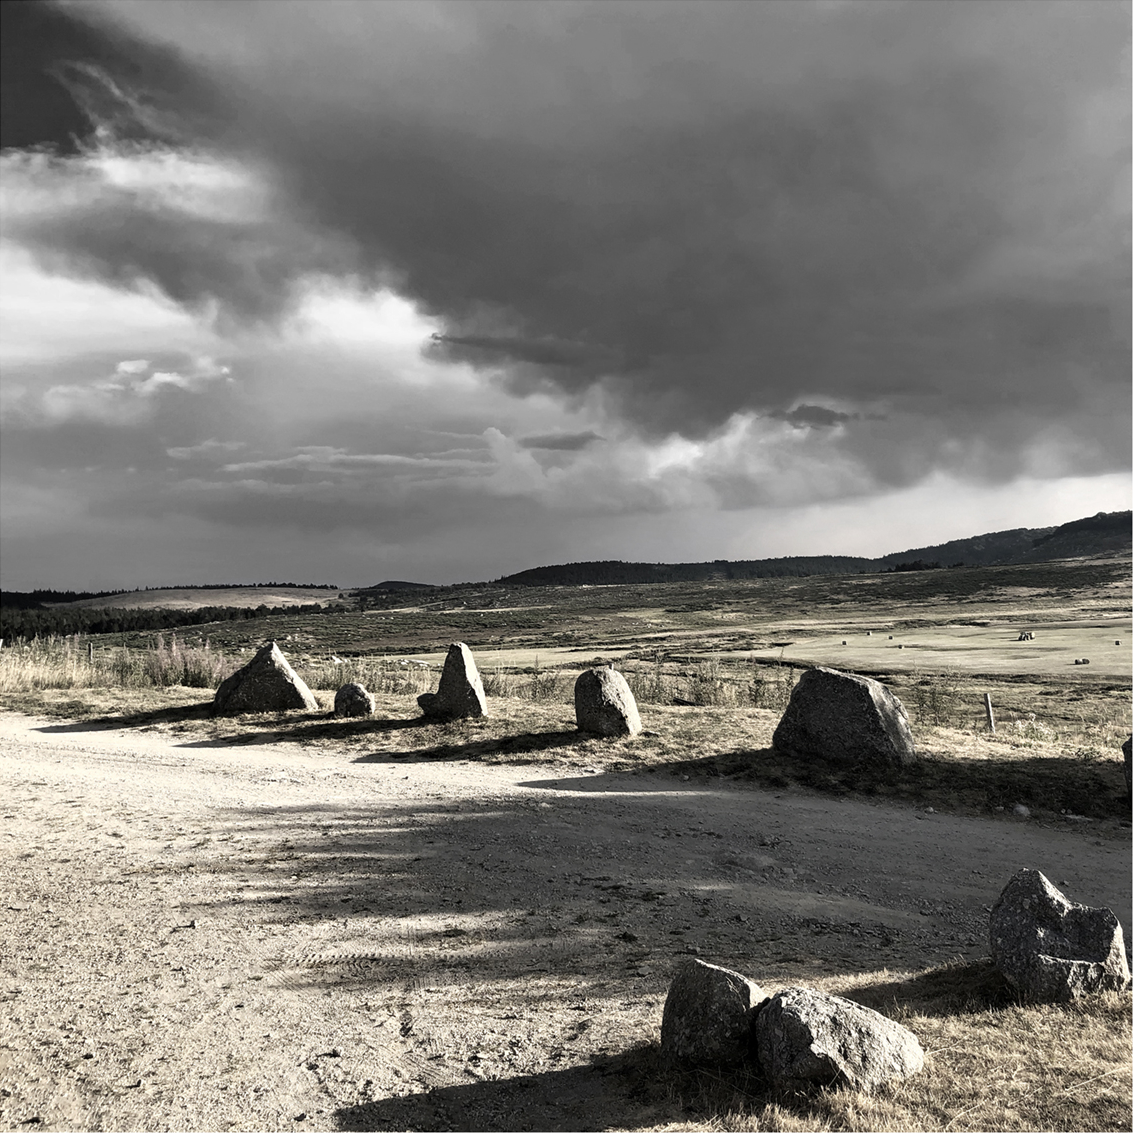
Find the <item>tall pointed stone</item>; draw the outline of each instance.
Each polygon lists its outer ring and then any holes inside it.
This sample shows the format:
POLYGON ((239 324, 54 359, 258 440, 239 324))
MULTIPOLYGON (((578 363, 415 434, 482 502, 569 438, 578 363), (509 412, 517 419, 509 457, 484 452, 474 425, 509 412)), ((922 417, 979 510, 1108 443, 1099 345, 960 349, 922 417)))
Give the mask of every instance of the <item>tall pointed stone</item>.
POLYGON ((466 644, 458 642, 450 645, 442 673, 437 693, 426 693, 418 697, 418 703, 425 716, 439 720, 452 720, 473 717, 481 717, 488 714, 483 685, 472 654, 466 644))
POLYGON ((260 649, 249 663, 220 683, 214 698, 214 715, 236 715, 244 713, 295 710, 318 711, 319 705, 311 691, 288 662, 276 643, 272 641, 260 649))

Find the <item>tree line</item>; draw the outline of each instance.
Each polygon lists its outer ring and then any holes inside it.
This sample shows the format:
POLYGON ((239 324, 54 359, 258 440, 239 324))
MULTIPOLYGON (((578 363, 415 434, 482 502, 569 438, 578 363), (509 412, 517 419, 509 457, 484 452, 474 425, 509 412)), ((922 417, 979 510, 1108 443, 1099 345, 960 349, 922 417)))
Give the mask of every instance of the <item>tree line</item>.
POLYGON ((58 607, 43 609, 0 608, 0 636, 4 641, 29 640, 39 637, 81 635, 168 630, 217 622, 249 620, 271 616, 345 612, 346 608, 341 606, 323 607, 316 603, 298 606, 276 607, 204 607, 188 610, 158 608, 142 609, 107 608, 102 609, 58 607))
POLYGON ((528 586, 559 585, 626 585, 671 582, 685 582, 851 574, 880 570, 879 560, 850 556, 795 556, 782 558, 746 561, 717 560, 699 563, 659 564, 606 561, 575 563, 531 569, 498 579, 497 584, 528 586))

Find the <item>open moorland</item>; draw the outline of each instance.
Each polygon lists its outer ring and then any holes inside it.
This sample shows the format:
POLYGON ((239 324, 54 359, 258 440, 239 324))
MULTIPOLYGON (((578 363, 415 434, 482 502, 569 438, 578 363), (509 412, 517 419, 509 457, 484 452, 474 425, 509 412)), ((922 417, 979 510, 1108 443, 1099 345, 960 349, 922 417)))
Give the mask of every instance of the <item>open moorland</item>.
POLYGON ((1128 557, 949 571, 614 587, 468 587, 392 596, 381 605, 347 594, 326 612, 272 615, 166 632, 7 644, 0 653, 4 900, 0 1121, 9 1129, 1122 1129, 1130 1126, 1129 995, 1107 995, 1071 1008, 1020 1004, 987 961, 987 910, 1018 867, 1041 868, 1071 899, 1112 908, 1130 929, 1129 809, 1119 752, 1130 727, 1130 585, 1128 557), (928 1054, 923 1074, 877 1092, 774 1090, 752 1072, 678 1072, 661 1065, 657 1041, 664 994, 677 964, 692 954, 745 972, 771 991, 800 982, 845 994, 903 1021, 928 1054), (922 760, 909 770, 880 774, 793 763, 770 749, 770 738, 800 670, 819 663, 881 678, 908 707, 922 760), (376 717, 342 722, 324 712, 212 718, 211 689, 266 639, 275 638, 327 710, 340 683, 359 679, 378 695, 376 717), (570 697, 575 676, 595 661, 615 661, 635 688, 646 732, 632 741, 601 741, 576 733, 570 697), (489 718, 446 725, 422 721, 414 697, 435 687, 444 647, 454 639, 473 646, 492 702, 489 718), (994 735, 986 727, 984 694, 997 715, 994 735))

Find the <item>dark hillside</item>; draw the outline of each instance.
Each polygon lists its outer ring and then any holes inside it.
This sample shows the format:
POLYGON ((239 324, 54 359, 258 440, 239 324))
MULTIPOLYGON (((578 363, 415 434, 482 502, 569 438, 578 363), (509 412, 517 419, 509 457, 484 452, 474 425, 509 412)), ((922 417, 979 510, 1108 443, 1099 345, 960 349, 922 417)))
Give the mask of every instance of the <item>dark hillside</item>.
POLYGON ((989 566, 1044 562, 1057 559, 1129 552, 1131 544, 1131 512, 1097 513, 1097 515, 1051 528, 1007 530, 891 553, 876 559, 848 556, 819 556, 674 564, 613 561, 582 562, 533 568, 497 580, 498 584, 522 586, 634 585, 638 584, 862 574, 936 564, 943 566, 989 566))
POLYGON ((569 585, 636 585, 640 584, 853 574, 879 570, 876 560, 849 556, 812 556, 743 561, 719 560, 699 563, 657 564, 611 561, 585 562, 535 568, 499 579, 498 584, 526 586, 569 585))

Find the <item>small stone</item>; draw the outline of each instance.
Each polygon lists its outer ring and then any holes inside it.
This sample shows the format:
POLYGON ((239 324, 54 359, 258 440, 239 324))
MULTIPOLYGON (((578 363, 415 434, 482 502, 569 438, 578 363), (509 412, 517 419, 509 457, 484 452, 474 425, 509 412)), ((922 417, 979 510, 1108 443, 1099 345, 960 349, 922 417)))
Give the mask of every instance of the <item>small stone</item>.
POLYGON ((1023 818, 1029 818, 1031 814, 1029 808, 1022 804, 1015 804, 1011 812, 1018 817, 1023 818))
POLYGON ((760 986, 739 973, 699 960, 690 960, 682 964, 670 986, 664 1007, 661 1034, 661 1051, 669 1058, 688 1063, 738 1064, 751 1054, 752 1024, 758 1008, 767 998, 760 986))
POLYGON ((339 717, 364 717, 373 716, 375 709, 375 699, 362 684, 352 682, 341 686, 336 693, 334 705, 334 716, 339 717))
POLYGON ((1038 870, 1022 869, 1010 880, 990 913, 989 932, 993 962, 1009 982, 1033 1002, 1066 1002, 1088 994, 1111 989, 1121 991, 1128 985, 1130 976, 1120 924, 1111 910, 1072 903, 1038 870))

